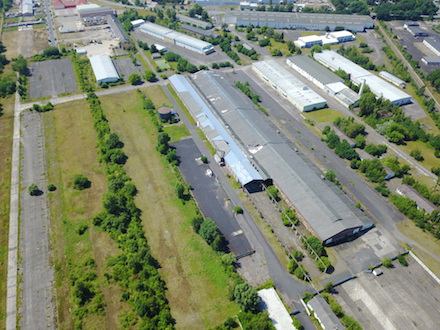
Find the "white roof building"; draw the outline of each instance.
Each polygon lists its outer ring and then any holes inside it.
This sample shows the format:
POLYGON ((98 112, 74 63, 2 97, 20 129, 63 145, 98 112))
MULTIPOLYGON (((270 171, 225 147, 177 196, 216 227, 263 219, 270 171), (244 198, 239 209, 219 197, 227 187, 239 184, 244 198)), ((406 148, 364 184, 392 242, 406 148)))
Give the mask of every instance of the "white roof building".
POLYGON ((341 69, 350 75, 352 81, 357 85, 361 85, 364 80, 372 92, 378 97, 382 97, 390 101, 394 105, 401 105, 411 103, 411 96, 394 86, 386 82, 379 77, 349 60, 336 52, 328 50, 325 50, 319 53, 314 53, 314 58, 325 66, 334 71, 341 69))
POLYGON ((131 21, 131 23, 133 27, 137 27, 143 24, 144 22, 145 24, 145 20, 141 19, 137 19, 139 20, 135 20, 131 21))
POLYGON ((261 299, 262 311, 268 310, 269 317, 272 322, 274 326, 277 330, 293 330, 297 329, 292 325, 292 319, 280 298, 274 288, 265 289, 258 291, 258 295, 261 299))
POLYGON ((253 69, 261 79, 267 83, 280 94, 287 99, 301 111, 310 111, 320 109, 326 107, 327 101, 300 81, 295 76, 285 69, 274 60, 269 60, 267 61, 253 63, 253 69))
POLYGON ((176 31, 150 22, 146 22, 140 26, 140 30, 145 33, 149 34, 156 38, 170 42, 176 45, 190 50, 202 54, 208 54, 214 51, 213 45, 209 43, 176 31))
POLYGON ((111 59, 108 55, 99 55, 90 57, 90 61, 92 66, 93 71, 99 85, 100 84, 110 82, 115 82, 119 80, 119 76, 113 63, 111 59))
POLYGON ((402 80, 397 77, 386 71, 382 71, 378 74, 382 77, 392 83, 402 88, 406 88, 406 82, 402 80))
POLYGON ((349 107, 355 104, 359 101, 359 95, 343 83, 343 79, 308 56, 306 55, 297 55, 286 58, 286 63, 296 71, 320 88, 333 97, 339 102, 345 106, 349 107))

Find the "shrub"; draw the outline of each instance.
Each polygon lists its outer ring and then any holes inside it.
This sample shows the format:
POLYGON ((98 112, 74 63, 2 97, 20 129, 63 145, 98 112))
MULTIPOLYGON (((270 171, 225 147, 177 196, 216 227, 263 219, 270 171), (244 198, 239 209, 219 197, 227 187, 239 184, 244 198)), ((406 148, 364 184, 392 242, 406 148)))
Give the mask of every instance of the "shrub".
POLYGON ((298 279, 303 280, 305 279, 306 273, 306 272, 303 266, 300 266, 295 269, 294 274, 298 279))
POLYGON ((234 206, 234 213, 239 214, 243 214, 243 210, 240 206, 236 206, 235 208, 234 206))
POLYGON ((270 197, 271 197, 276 200, 279 201, 280 197, 279 199, 279 190, 274 186, 268 186, 267 188, 267 192, 269 196, 270 197))
POLYGON ((55 185, 53 184, 48 184, 47 189, 50 191, 55 191, 57 189, 55 185))
POLYGON ((208 158, 206 156, 202 156, 201 159, 202 163, 207 164, 208 162, 208 158))
POLYGON ((327 268, 327 270, 331 267, 331 263, 330 260, 326 257, 321 257, 321 262, 318 258, 317 262, 316 260, 319 270, 322 272, 326 271, 327 268))
POLYGON ((290 274, 294 274, 294 271, 298 268, 298 264, 296 260, 292 259, 289 262, 288 266, 288 270, 290 274))
POLYGON ((295 250, 293 253, 293 258, 298 261, 300 261, 304 258, 304 254, 303 252, 299 250, 295 250))
POLYGON ((400 254, 397 257, 397 261, 398 259, 399 263, 405 267, 409 266, 408 265, 408 260, 407 262, 406 257, 404 254, 400 254))
POLYGON ((40 191, 37 185, 36 184, 32 184, 28 187, 28 191, 31 196, 36 196, 40 194, 40 191))
POLYGON ((390 258, 386 258, 382 261, 382 265, 387 268, 390 268, 392 266, 392 262, 390 258))
POLYGON ((87 230, 88 229, 88 225, 87 224, 83 224, 79 226, 77 230, 77 232, 79 235, 83 235, 87 230))
POLYGON ((196 233, 199 233, 200 227, 204 220, 204 219, 201 215, 197 215, 191 220, 191 224, 193 229, 196 233))
POLYGON ((83 190, 87 188, 90 188, 91 184, 91 182, 84 176, 80 174, 76 174, 74 177, 73 186, 74 189, 79 190, 83 190))

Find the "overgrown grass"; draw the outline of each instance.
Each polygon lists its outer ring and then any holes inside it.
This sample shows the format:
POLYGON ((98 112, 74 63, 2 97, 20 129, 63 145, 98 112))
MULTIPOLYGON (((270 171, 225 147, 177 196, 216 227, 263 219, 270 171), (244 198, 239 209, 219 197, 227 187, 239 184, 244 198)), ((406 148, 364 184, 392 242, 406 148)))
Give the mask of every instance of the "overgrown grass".
MULTIPOLYGON (((100 97, 112 130, 125 142, 124 152, 130 157, 124 167, 139 189, 135 204, 142 210, 142 220, 152 253, 159 261, 161 265, 160 273, 166 283, 168 289, 167 293, 172 315, 176 320, 178 328, 209 328, 221 323, 229 316, 235 315, 238 311, 238 306, 229 301, 227 296, 230 279, 220 261, 219 256, 191 229, 190 222, 197 212, 196 205, 191 201, 183 203, 176 195, 175 186, 180 180, 180 176, 156 150, 157 130, 149 120, 136 91, 110 96, 100 97), (125 111, 122 115, 120 111, 122 107, 125 111)), ((161 95, 152 89, 142 89, 157 106, 163 102, 161 95)))
POLYGON ((405 145, 399 146, 403 151, 409 155, 412 150, 419 149, 424 159, 424 160, 420 162, 423 166, 425 166, 429 171, 433 167, 438 167, 440 163, 439 159, 435 157, 434 153, 434 149, 431 146, 424 142, 420 141, 408 141, 405 145))
POLYGON ((12 114, 13 116, 15 95, 14 95, 2 100, 3 110, 0 114, 0 148, 1 152, 0 171, 0 284, 0 328, 5 328, 6 312, 6 291, 7 273, 8 265, 7 261, 8 255, 8 244, 10 200, 10 191, 12 147, 13 121, 12 114))
POLYGON ((164 132, 165 132, 169 135, 170 139, 170 143, 176 142, 181 140, 182 137, 190 136, 190 133, 184 124, 180 123, 182 124, 176 125, 176 124, 164 127, 164 132))
MULTIPOLYGON (((414 222, 409 219, 405 219, 405 220, 398 223, 397 227, 399 231, 409 238, 413 240, 427 249, 437 256, 440 256, 440 247, 439 240, 434 238, 429 232, 424 231, 415 225, 414 222)), ((432 271, 438 276, 440 276, 440 263, 423 251, 416 248, 415 251, 418 256, 428 267, 432 271)))
POLYGON ((316 111, 305 112, 303 113, 304 117, 317 123, 322 123, 326 122, 331 123, 337 118, 340 117, 344 117, 340 112, 335 110, 330 109, 326 108, 328 109, 314 110, 316 111))
POLYGON ((106 178, 102 166, 98 161, 96 148, 97 140, 88 106, 85 100, 58 105, 55 110, 44 114, 47 151, 49 182, 54 184, 58 189, 50 194, 51 218, 53 226, 55 269, 59 327, 68 329, 81 324, 79 313, 84 313, 83 324, 84 328, 98 328, 104 326, 108 328, 119 327, 117 312, 128 308, 119 300, 120 292, 118 287, 108 284, 103 274, 107 271, 106 259, 119 253, 119 249, 109 236, 94 229, 90 219, 101 210, 101 197, 107 190, 106 178), (97 277, 93 282, 99 292, 103 294, 105 307, 104 312, 88 313, 74 303, 72 293, 71 280, 82 276, 86 273, 96 273, 97 277), (81 191, 72 190, 73 175, 78 173, 85 175, 92 183, 91 188, 81 191), (88 229, 81 236, 78 232, 78 228, 82 225, 87 225, 88 229), (96 267, 86 266, 85 261, 90 258, 95 261, 96 267))

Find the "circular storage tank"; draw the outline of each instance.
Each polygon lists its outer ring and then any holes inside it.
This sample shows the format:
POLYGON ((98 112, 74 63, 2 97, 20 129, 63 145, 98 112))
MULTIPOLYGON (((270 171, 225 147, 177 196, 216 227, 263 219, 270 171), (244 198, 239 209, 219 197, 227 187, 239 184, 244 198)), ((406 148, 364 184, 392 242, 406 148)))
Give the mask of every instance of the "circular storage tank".
POLYGON ((171 117, 172 113, 172 109, 168 107, 162 107, 158 109, 158 112, 160 119, 167 120, 171 117))

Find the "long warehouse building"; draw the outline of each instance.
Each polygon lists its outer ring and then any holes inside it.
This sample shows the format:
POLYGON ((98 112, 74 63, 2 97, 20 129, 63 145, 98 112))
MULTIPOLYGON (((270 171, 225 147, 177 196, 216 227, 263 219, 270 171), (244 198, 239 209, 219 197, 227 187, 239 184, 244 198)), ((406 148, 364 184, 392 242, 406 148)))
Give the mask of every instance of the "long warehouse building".
POLYGON ((365 81, 366 85, 368 85, 371 91, 378 97, 382 97, 387 100, 391 101, 392 105, 402 105, 411 103, 411 96, 372 73, 358 65, 336 52, 328 50, 324 50, 319 53, 314 53, 314 58, 319 62, 333 71, 336 71, 340 69, 350 75, 351 79, 356 85, 360 85, 365 81))
POLYGON ((326 100, 312 90, 274 60, 270 60, 254 63, 253 64, 253 69, 262 80, 263 80, 301 111, 304 112, 320 109, 326 107, 326 100))
POLYGON ((250 159, 243 153, 228 129, 215 117, 207 102, 200 97, 195 87, 181 75, 173 75, 169 79, 182 100, 205 135, 216 150, 216 159, 220 164, 224 164, 241 185, 250 192, 259 191, 263 182, 267 184, 272 182, 261 169, 257 169, 250 159))
POLYGON ((108 55, 97 55, 90 58, 91 65, 98 84, 106 83, 111 82, 115 82, 119 80, 119 76, 113 63, 111 59, 108 55))
MULTIPOLYGON (((360 215, 353 205, 349 206, 347 197, 333 184, 320 178, 321 172, 315 167, 304 160, 301 155, 293 150, 288 140, 276 130, 266 117, 236 88, 231 83, 227 81, 224 75, 207 71, 201 71, 191 76, 174 75, 169 79, 191 113, 197 112, 197 119, 202 118, 220 124, 222 128, 215 127, 220 131, 225 131, 239 149, 239 154, 250 162, 265 179, 265 183, 272 180, 288 203, 297 209, 298 213, 305 219, 305 224, 325 245, 335 244, 357 235, 373 226, 365 216, 360 215), (199 102, 203 102, 204 106, 195 105, 199 102)), ((219 148, 214 144, 215 149, 219 148)))
POLYGON ((148 34, 156 38, 172 43, 176 45, 190 50, 198 53, 207 55, 213 52, 214 48, 212 44, 176 31, 154 23, 146 22, 140 26, 140 31, 148 34))
POLYGON ((343 79, 306 55, 297 55, 286 58, 286 63, 291 67, 318 87, 333 97, 342 104, 347 107, 354 105, 359 101, 360 97, 359 95, 343 83, 343 79))
POLYGON ((370 29, 374 28, 374 24, 372 18, 367 15, 322 14, 314 13, 300 13, 296 12, 292 13, 280 12, 250 11, 234 11, 226 13, 225 19, 225 23, 230 24, 235 24, 238 26, 245 26, 252 25, 255 27, 260 27, 265 26, 277 29, 301 29, 323 31, 335 31, 335 28, 357 32, 362 32, 366 29, 370 29))

